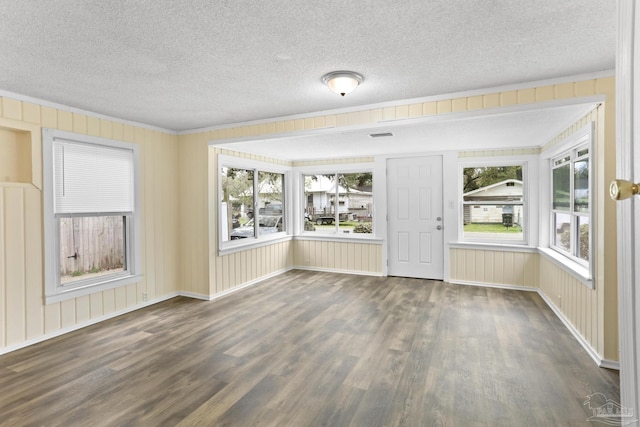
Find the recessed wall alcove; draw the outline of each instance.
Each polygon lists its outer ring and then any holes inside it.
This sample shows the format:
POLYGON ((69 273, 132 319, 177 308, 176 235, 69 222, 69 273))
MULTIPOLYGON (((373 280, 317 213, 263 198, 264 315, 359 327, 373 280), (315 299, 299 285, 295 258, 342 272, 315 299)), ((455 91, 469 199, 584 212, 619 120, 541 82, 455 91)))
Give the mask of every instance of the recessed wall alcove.
POLYGON ((42 185, 41 162, 41 131, 39 126, 33 126, 20 122, 4 119, 0 119, 0 184, 4 185, 21 184, 31 184, 41 189, 42 185))

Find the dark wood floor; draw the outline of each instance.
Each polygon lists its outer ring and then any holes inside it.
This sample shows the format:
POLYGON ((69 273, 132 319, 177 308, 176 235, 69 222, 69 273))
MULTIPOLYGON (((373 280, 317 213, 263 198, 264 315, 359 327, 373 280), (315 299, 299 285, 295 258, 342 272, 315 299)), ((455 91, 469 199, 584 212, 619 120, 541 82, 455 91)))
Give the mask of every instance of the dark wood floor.
POLYGON ((129 425, 276 426, 552 426, 589 425, 586 419, 591 415, 583 403, 587 395, 598 391, 619 402, 618 373, 598 368, 536 293, 454 285, 417 279, 371 277, 292 271, 212 303, 179 297, 0 357, 0 425, 121 426, 129 425))

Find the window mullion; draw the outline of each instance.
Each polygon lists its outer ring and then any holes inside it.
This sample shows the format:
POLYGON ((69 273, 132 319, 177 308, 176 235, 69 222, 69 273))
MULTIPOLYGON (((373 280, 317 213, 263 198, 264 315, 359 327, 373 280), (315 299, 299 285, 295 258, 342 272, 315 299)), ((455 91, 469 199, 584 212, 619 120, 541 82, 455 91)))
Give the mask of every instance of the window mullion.
POLYGON ((339 232, 339 179, 339 175, 341 174, 336 173, 334 177, 335 181, 334 205, 334 215, 335 229, 335 233, 338 234, 339 232))
POLYGON ((257 169, 253 169, 253 201, 254 233, 253 237, 258 239, 259 233, 260 214, 259 209, 260 204, 259 202, 258 183, 258 179, 259 172, 257 169))

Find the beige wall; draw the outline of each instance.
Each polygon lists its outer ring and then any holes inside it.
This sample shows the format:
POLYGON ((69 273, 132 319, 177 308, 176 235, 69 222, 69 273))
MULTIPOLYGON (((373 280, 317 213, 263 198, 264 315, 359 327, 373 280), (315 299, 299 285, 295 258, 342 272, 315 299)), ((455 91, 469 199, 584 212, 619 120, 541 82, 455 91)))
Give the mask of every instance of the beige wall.
MULTIPOLYGON (((177 136, 108 120, 6 98, 0 98, 0 143, 14 146, 1 149, 6 156, 17 147, 11 140, 11 129, 19 129, 34 138, 34 144, 17 156, 17 170, 1 167, 0 175, 0 350, 13 347, 83 325, 99 319, 143 305, 143 293, 147 293, 149 300, 159 299, 178 291, 178 212, 176 203, 178 188, 178 155, 177 136), (44 305, 42 186, 41 127, 51 128, 140 144, 142 251, 144 279, 139 283, 48 305, 44 305)), ((18 144, 30 144, 31 138, 24 137, 18 144)))

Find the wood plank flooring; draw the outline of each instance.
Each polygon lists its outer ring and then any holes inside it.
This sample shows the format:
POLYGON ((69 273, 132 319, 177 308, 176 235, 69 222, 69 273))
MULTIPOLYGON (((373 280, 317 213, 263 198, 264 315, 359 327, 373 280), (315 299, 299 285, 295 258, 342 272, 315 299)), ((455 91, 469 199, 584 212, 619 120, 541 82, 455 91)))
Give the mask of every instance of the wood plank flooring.
POLYGON ((211 303, 179 297, 0 357, 0 426, 503 426, 551 426, 588 425, 589 410, 582 404, 589 393, 600 392, 619 402, 619 378, 616 372, 598 368, 536 293, 456 285, 419 279, 370 277, 299 271, 292 271, 211 303))

